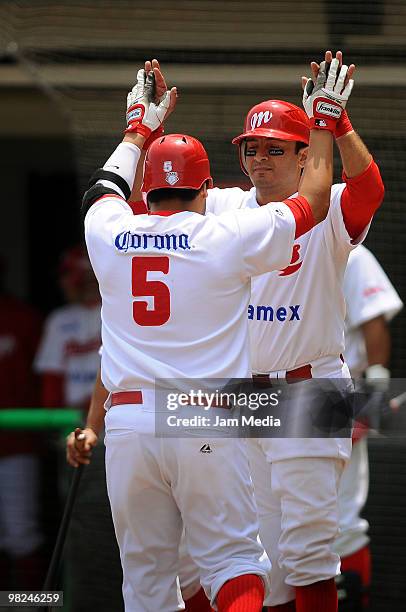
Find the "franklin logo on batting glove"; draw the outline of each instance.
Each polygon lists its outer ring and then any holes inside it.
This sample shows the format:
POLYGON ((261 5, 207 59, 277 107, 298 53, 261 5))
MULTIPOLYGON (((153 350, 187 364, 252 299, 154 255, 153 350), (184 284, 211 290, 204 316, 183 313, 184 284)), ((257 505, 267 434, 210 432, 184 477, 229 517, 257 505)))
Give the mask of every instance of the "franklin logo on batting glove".
POLYGON ((340 118, 342 110, 339 106, 335 106, 331 104, 328 104, 322 101, 318 101, 316 105, 316 110, 318 113, 328 115, 332 117, 339 118, 340 118))

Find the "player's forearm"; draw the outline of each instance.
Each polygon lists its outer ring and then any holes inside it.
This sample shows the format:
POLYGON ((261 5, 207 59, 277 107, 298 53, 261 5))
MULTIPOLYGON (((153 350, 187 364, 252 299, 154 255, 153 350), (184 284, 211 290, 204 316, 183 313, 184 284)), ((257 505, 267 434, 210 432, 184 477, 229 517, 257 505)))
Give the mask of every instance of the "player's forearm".
POLYGON ((378 167, 372 158, 361 174, 350 178, 346 177, 346 187, 342 193, 341 198, 341 208, 345 225, 348 232, 352 239, 358 238, 371 220, 374 214, 381 204, 384 197, 384 185, 378 167))
POLYGON ((97 181, 107 187, 111 186, 114 190, 120 187, 120 183, 115 183, 114 175, 118 175, 119 179, 123 179, 129 188, 130 194, 122 192, 125 199, 135 201, 141 199, 141 193, 140 189, 142 181, 143 165, 145 153, 142 149, 145 139, 141 134, 134 132, 125 134, 122 142, 112 154, 103 167, 103 170, 108 170, 111 175, 111 180, 103 180, 97 181), (129 144, 138 148, 125 146, 129 144))
POLYGON ((108 392, 103 385, 101 379, 101 373, 99 369, 93 390, 88 414, 86 422, 86 427, 91 429, 98 435, 104 426, 104 419, 105 415, 104 404, 108 396, 108 392))
POLYGON ((106 196, 119 196, 128 201, 132 190, 134 179, 139 161, 144 140, 142 136, 136 134, 131 136, 126 135, 123 140, 112 153, 102 168, 98 169, 93 175, 89 181, 90 187, 84 194, 82 202, 82 209, 83 215, 86 215, 92 205, 100 199, 106 196))
POLYGON ((302 179, 299 188, 299 196, 303 196, 308 202, 312 210, 315 223, 322 221, 326 216, 329 206, 331 189, 333 174, 333 135, 327 130, 321 130, 313 129, 310 133, 309 151, 302 179))
POLYGON ((129 200, 131 202, 137 202, 142 200, 141 188, 143 180, 143 173, 144 163, 146 152, 145 150, 141 150, 141 154, 137 166, 133 186, 129 200))
MULTIPOLYGON (((140 134, 134 132, 134 133, 126 133, 123 139, 123 142, 128 142, 137 146, 141 151, 146 139, 140 134)), ((141 155, 140 159, 145 159, 141 156, 145 156, 145 152, 142 152, 141 155)))
POLYGON ((355 131, 352 131, 336 139, 336 143, 339 150, 340 155, 344 172, 348 178, 351 178, 359 175, 366 170, 372 160, 372 157, 367 148, 360 137, 355 131))
POLYGON ((361 325, 366 347, 368 366, 379 364, 387 367, 389 363, 391 346, 390 334, 384 316, 379 316, 361 325))

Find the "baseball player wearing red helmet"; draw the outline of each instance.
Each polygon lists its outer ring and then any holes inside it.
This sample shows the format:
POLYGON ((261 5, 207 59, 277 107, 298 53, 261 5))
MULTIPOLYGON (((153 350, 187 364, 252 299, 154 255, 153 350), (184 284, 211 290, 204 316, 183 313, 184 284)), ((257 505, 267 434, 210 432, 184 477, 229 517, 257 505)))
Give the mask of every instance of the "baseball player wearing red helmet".
MULTIPOLYGON (((150 102, 151 76, 140 70, 128 112, 126 137, 100 171, 96 172, 84 198, 86 243, 102 296, 102 380, 109 393, 106 420, 106 465, 108 489, 124 573, 123 592, 127 612, 180 609, 176 587, 177 552, 183 519, 189 551, 200 569, 202 585, 216 610, 260 610, 268 587, 268 566, 259 560, 262 550, 256 539, 256 513, 245 447, 239 438, 216 438, 203 444, 195 437, 158 439, 154 437, 154 400, 156 379, 244 378, 250 373, 248 327, 246 319, 251 277, 289 264, 294 241, 326 216, 332 169, 331 134, 315 125, 311 133, 307 165, 297 197, 251 211, 233 211, 219 217, 203 214, 211 178, 204 148, 191 136, 171 135, 154 140, 146 156, 144 189, 152 214, 134 216, 125 199, 129 196, 144 140, 161 124, 169 105, 169 92, 156 104, 150 102)), ((315 89, 313 102, 323 97, 319 87, 315 89)), ((218 414, 227 414, 227 406, 219 405, 218 414)))
MULTIPOLYGON (((271 201, 295 196, 306 162, 310 127, 333 130, 343 165, 344 183, 333 186, 329 212, 325 221, 295 241, 289 266, 253 279, 251 302, 248 309, 253 373, 263 380, 319 377, 336 378, 349 377, 348 367, 343 361, 344 303, 342 281, 349 253, 364 239, 373 214, 382 201, 384 191, 378 168, 359 136, 355 132, 344 109, 352 88, 354 67, 343 66, 341 51, 333 58, 329 50, 322 66, 312 61, 313 81, 303 77, 305 113, 296 106, 277 100, 268 100, 252 108, 247 115, 243 133, 232 142, 238 145, 241 167, 255 185, 248 193, 237 188, 208 191, 207 211, 218 213, 238 207, 256 209, 271 201), (315 105, 311 97, 314 84, 331 63, 324 99, 315 105)), ((351 441, 342 439, 261 440, 249 442, 251 463, 260 515, 261 538, 273 563, 271 610, 329 611, 338 608, 334 578, 339 572, 339 558, 331 549, 337 533, 337 489, 343 468, 351 453, 351 441)))
MULTIPOLYGON (((365 237, 371 218, 383 199, 384 189, 376 163, 352 127, 344 108, 351 91, 354 66, 343 66, 341 51, 333 58, 331 52, 326 52, 323 65, 312 62, 313 81, 303 78, 304 92, 303 101, 307 116, 297 107, 282 101, 270 100, 253 107, 247 115, 243 133, 232 141, 238 145, 242 168, 254 185, 250 191, 213 189, 208 195, 207 206, 209 211, 219 212, 235 207, 257 209, 270 200, 295 196, 306 162, 309 127, 317 123, 326 130, 336 112, 329 103, 336 97, 342 105, 334 132, 344 171, 344 182, 332 187, 329 213, 323 222, 295 241, 289 266, 253 279, 251 301, 248 310, 254 380, 286 379, 290 383, 297 377, 338 379, 349 376, 348 366, 343 362, 345 310, 342 283, 348 255, 365 237), (327 98, 316 107, 325 117, 314 117, 308 96, 318 75, 330 65, 327 98)), ((337 491, 342 470, 351 453, 351 441, 347 439, 260 439, 248 441, 252 473, 259 510, 261 539, 272 562, 272 579, 271 610, 309 612, 337 610, 337 597, 334 579, 339 572, 340 560, 331 548, 338 531, 337 491)))

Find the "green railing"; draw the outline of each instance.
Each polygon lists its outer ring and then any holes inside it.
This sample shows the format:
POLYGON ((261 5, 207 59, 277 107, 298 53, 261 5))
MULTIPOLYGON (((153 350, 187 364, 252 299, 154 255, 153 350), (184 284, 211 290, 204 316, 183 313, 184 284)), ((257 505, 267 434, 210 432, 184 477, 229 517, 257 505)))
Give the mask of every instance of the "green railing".
POLYGON ((67 433, 81 424, 83 417, 82 412, 77 409, 56 409, 30 408, 28 409, 0 409, 0 429, 25 430, 33 430, 56 429, 62 430, 67 433))

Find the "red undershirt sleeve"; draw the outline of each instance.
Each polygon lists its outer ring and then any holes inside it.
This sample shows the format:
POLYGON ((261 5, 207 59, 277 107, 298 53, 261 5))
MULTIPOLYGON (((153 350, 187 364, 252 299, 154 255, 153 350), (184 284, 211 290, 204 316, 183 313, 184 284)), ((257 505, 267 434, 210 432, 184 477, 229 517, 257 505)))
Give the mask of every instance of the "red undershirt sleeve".
POLYGON ((359 237, 367 226, 376 211, 382 203, 384 195, 384 185, 377 165, 373 159, 364 172, 357 176, 349 178, 343 173, 343 180, 347 184, 341 196, 341 208, 345 226, 349 235, 353 240, 359 237))
POLYGON ((306 198, 302 196, 297 196, 297 197, 285 200, 283 201, 291 210, 295 218, 296 226, 295 239, 311 230, 314 226, 315 222, 312 210, 306 198))
POLYGON ((140 200, 141 201, 129 201, 127 202, 129 206, 130 206, 132 210, 134 215, 142 214, 146 214, 148 213, 148 209, 144 201, 140 200))

